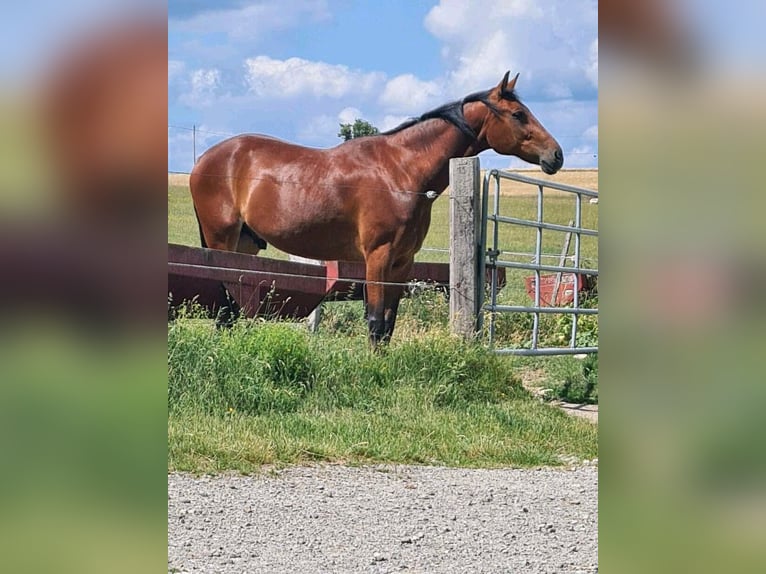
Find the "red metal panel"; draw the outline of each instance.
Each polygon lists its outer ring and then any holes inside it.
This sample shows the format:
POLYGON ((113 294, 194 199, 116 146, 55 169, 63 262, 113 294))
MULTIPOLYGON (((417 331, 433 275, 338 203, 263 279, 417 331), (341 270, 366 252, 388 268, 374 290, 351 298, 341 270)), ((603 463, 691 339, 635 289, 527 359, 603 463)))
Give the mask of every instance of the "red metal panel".
POLYGON ((174 303, 192 299, 214 312, 227 302, 224 288, 237 303, 246 316, 267 315, 302 317, 307 315, 321 302, 326 292, 326 281, 325 268, 321 266, 256 257, 251 255, 175 245, 168 245, 168 288, 174 303))
MULTIPOLYGON (((245 254, 170 244, 168 248, 168 292, 174 306, 186 301, 195 300, 212 314, 228 304, 227 293, 240 307, 243 314, 249 317, 259 315, 305 317, 324 299, 341 299, 362 300, 366 266, 361 262, 333 261, 318 265, 257 257, 245 254)), ((449 284, 449 265, 445 263, 427 263, 419 262, 414 264, 410 280, 432 283, 447 291, 449 284)), ((499 269, 499 286, 505 285, 505 269, 499 269)))

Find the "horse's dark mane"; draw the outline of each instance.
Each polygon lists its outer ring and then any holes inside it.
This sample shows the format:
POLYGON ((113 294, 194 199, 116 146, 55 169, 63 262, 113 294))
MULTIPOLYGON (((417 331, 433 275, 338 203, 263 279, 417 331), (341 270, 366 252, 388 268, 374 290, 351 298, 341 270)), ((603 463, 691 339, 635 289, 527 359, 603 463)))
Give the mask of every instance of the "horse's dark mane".
MULTIPOLYGON (((484 103, 489 109, 495 113, 500 113, 494 104, 489 101, 489 95, 493 90, 485 90, 467 95, 461 100, 454 101, 446 104, 427 112, 416 118, 412 118, 406 121, 394 128, 381 133, 381 135, 388 135, 396 133, 429 119, 443 119, 455 125, 463 134, 472 139, 476 139, 477 135, 468 123, 463 112, 463 105, 467 103, 478 101, 484 103)), ((513 101, 518 101, 518 98, 514 91, 504 91, 501 98, 513 101)))

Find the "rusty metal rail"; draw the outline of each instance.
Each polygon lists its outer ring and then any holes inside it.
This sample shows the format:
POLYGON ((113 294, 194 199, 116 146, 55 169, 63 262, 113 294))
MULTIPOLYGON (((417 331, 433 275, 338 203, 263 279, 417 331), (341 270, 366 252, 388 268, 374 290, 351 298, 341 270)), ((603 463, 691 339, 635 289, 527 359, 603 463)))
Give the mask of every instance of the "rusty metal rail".
MULTIPOLYGON (((365 265, 361 262, 328 261, 322 265, 264 258, 250 255, 174 244, 168 244, 168 287, 169 309, 175 309, 189 301, 195 301, 213 316, 221 309, 235 303, 242 314, 248 317, 262 316, 302 318, 308 316, 322 301, 341 300, 362 300, 365 281, 365 265)), ((449 265, 445 263, 416 262, 407 285, 414 282, 430 284, 447 292, 449 284, 449 265)))

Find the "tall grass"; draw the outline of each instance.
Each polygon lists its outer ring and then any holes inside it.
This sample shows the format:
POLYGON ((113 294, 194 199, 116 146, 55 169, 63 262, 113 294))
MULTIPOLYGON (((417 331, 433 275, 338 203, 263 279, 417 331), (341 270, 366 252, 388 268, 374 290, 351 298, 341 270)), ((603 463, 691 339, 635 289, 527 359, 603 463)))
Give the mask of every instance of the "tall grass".
POLYGON ((407 338, 381 352, 371 352, 365 339, 324 336, 311 337, 295 324, 242 321, 229 330, 217 330, 203 322, 179 320, 170 327, 168 337, 169 411, 192 410, 209 414, 236 412, 249 415, 293 412, 299 408, 319 409, 356 408, 367 401, 381 399, 393 387, 410 389, 417 394, 419 403, 431 407, 462 408, 471 403, 495 403, 523 395, 523 390, 499 357, 489 354, 480 345, 463 343, 439 331, 426 337, 407 338))
POLYGON ((200 471, 232 470, 251 471, 263 464, 319 460, 353 462, 388 462, 480 466, 559 464, 562 457, 590 458, 596 455, 596 429, 587 422, 576 420, 531 398, 513 373, 511 361, 488 353, 482 346, 458 341, 436 327, 426 334, 405 333, 382 353, 370 351, 365 337, 328 334, 310 335, 298 324, 243 321, 226 331, 215 330, 207 321, 180 319, 168 328, 169 468, 200 471))

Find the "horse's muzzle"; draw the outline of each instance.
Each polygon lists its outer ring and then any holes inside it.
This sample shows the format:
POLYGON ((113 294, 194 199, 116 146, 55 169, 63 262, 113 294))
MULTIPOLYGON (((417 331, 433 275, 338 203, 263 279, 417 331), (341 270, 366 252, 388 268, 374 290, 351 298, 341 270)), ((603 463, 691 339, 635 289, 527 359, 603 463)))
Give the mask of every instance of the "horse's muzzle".
POLYGON ((549 175, 555 174, 563 165, 564 158, 561 148, 557 146, 552 152, 541 158, 540 165, 543 172, 549 175))

